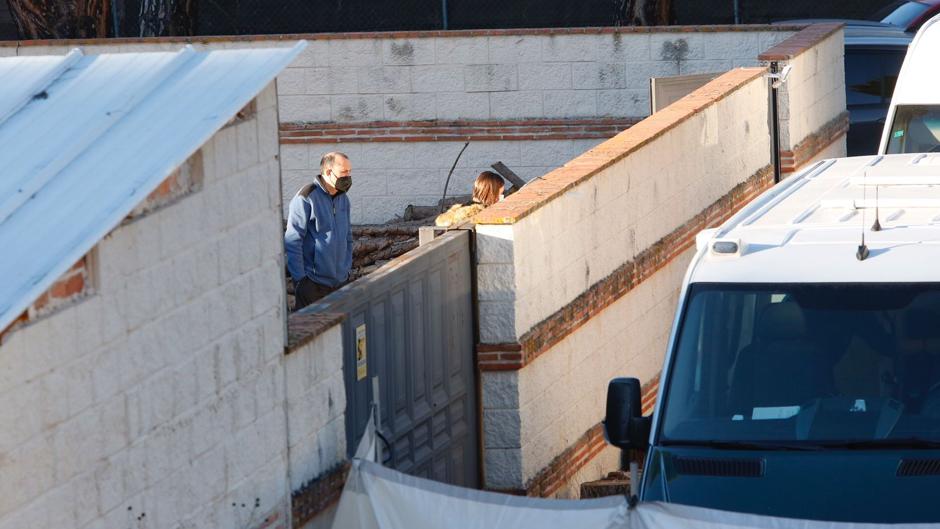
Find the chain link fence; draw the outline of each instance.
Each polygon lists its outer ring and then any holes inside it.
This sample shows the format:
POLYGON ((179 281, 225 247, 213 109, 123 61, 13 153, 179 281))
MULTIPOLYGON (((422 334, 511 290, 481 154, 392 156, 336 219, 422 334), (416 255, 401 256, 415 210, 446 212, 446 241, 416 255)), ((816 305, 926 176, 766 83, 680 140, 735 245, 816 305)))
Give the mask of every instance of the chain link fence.
MULTIPOLYGON (((798 18, 866 18, 892 2, 888 0, 856 0, 839 2, 812 0, 455 0, 188 0, 196 3, 196 35, 219 35, 459 29, 611 26, 641 24, 757 24, 798 18)), ((140 34, 140 0, 112 0, 114 36, 136 36, 140 34)), ((5 0, 0 0, 0 39, 17 39, 5 0)))
POLYGON ((758 24, 797 18, 866 18, 891 2, 887 0, 854 0, 850 2, 822 2, 816 0, 644 0, 322 0, 201 0, 199 34, 259 34, 415 30, 614 26, 645 22, 651 25, 661 23, 689 25, 712 24, 758 24))

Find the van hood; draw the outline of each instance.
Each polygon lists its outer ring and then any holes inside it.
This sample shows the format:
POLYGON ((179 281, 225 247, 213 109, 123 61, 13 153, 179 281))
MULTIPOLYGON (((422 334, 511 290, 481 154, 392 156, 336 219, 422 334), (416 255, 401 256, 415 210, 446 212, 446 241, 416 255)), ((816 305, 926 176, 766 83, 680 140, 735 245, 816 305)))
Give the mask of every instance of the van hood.
POLYGON ((643 501, 663 501, 709 508, 782 517, 845 522, 895 523, 940 522, 940 503, 936 499, 936 491, 940 489, 940 450, 843 450, 789 451, 727 450, 680 447, 651 447, 641 493, 643 501))

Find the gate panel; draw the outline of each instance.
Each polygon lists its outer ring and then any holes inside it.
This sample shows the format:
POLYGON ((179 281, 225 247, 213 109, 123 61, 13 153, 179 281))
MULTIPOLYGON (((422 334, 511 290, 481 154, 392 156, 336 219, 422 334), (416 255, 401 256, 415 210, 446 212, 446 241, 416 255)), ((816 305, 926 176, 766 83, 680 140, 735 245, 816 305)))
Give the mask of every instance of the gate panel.
POLYGON ((372 397, 371 377, 379 376, 382 407, 381 430, 393 447, 393 454, 385 450, 386 465, 408 473, 466 487, 478 487, 478 456, 477 409, 473 364, 473 339, 470 236, 466 231, 453 231, 409 253, 376 272, 328 296, 308 310, 341 312, 347 315, 344 325, 344 372, 347 395, 347 444, 349 455, 353 453, 367 421, 372 397), (356 331, 364 324, 366 337, 365 374, 357 369, 356 331))

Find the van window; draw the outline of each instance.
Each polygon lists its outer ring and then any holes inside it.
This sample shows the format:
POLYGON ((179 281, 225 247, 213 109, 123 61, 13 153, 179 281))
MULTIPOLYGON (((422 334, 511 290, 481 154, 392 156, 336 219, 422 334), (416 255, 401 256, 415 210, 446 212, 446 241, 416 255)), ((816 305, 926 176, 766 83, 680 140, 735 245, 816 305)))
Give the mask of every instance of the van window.
POLYGON ((846 101, 848 108, 867 105, 888 105, 891 99, 906 49, 893 50, 854 48, 845 50, 846 101))
POLYGON ((664 403, 662 429, 663 440, 763 441, 857 441, 922 438, 940 440, 940 285, 906 284, 722 285, 692 285, 674 351, 664 403))
POLYGON ((940 105, 897 105, 891 130, 887 150, 887 154, 940 152, 940 105))

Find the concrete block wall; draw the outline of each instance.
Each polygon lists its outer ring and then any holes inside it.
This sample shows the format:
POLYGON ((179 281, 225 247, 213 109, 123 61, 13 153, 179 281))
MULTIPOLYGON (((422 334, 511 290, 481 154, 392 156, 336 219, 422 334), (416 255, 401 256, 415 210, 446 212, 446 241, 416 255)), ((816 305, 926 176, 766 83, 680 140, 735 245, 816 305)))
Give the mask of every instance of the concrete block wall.
POLYGON ((548 117, 646 116, 649 112, 648 78, 652 76, 725 71, 737 66, 756 66, 758 54, 793 34, 793 27, 758 27, 750 30, 676 31, 672 28, 657 28, 652 31, 607 31, 598 29, 572 33, 551 30, 417 33, 376 38, 317 38, 279 78, 282 122, 448 120, 501 120, 548 117))
MULTIPOLYGON (((353 186, 349 192, 353 204, 352 219, 354 223, 370 223, 383 222, 403 214, 405 207, 411 204, 427 205, 436 203, 443 195, 446 177, 464 142, 448 142, 344 143, 338 145, 322 144, 286 144, 282 146, 284 199, 285 207, 293 195, 319 172, 319 162, 322 155, 332 149, 340 150, 350 156, 353 167, 353 186)), ((577 139, 571 140, 515 141, 488 141, 472 142, 459 161, 447 189, 448 196, 470 194, 474 180, 481 171, 492 170, 489 166, 497 161, 501 161, 526 180, 542 175, 603 140, 597 139, 577 139)))
MULTIPOLYGON (((438 120, 466 122, 469 130, 482 120, 511 121, 541 118, 576 120, 611 117, 641 118, 649 114, 649 77, 691 73, 722 72, 738 66, 757 65, 757 55, 793 34, 793 28, 758 28, 752 31, 674 32, 665 27, 662 31, 586 32, 582 34, 557 34, 547 31, 513 34, 348 40, 317 40, 278 78, 282 123, 438 120), (347 60, 342 71, 327 66, 334 56, 347 60)), ((358 142, 344 138, 338 142, 285 145, 285 203, 317 170, 320 156, 330 148, 350 153, 354 166, 353 221, 359 223, 383 222, 401 213, 407 204, 433 204, 442 196, 444 178, 463 142, 358 142)), ((528 181, 547 172, 607 138, 573 139, 474 141, 470 131, 471 144, 452 181, 449 193, 466 194, 475 176, 496 161, 502 161, 528 181)), ((502 131, 488 130, 497 139, 502 131)))
POLYGON ((563 307, 600 280, 717 200, 737 184, 767 165, 770 154, 766 97, 766 81, 759 76, 726 97, 705 108, 580 184, 512 225, 515 255, 515 338, 521 337, 535 325, 563 307), (522 266, 538 255, 539 266, 522 266))
MULTIPOLYGON (((476 175, 500 160, 527 180, 545 173, 616 133, 595 132, 586 138, 579 131, 593 120, 622 118, 639 119, 649 114, 649 77, 725 71, 735 67, 757 65, 757 55, 796 33, 797 26, 718 26, 712 27, 614 28, 416 32, 373 34, 297 35, 309 39, 309 46, 278 78, 279 118, 283 126, 312 126, 322 123, 415 123, 449 123, 455 125, 447 140, 429 139, 411 144, 399 141, 361 141, 339 135, 307 139, 305 144, 285 144, 283 203, 318 172, 319 156, 332 149, 349 153, 353 162, 352 214, 354 223, 378 223, 401 214, 407 204, 434 204, 441 196, 445 176, 465 138, 472 142, 448 192, 465 195, 476 175), (506 127, 538 119, 563 120, 569 130, 553 130, 546 138, 512 136, 506 127)), ((169 39, 82 41, 71 43, 0 43, 0 55, 64 53, 78 44, 87 53, 178 49, 184 41, 169 39)), ((281 37, 206 37, 192 43, 197 49, 291 45, 281 37)), ((390 131, 377 129, 371 135, 387 135, 390 131)))
MULTIPOLYGON (((769 138, 767 83, 762 71, 731 71, 680 101, 592 149, 476 217, 480 326, 478 355, 483 391, 486 486, 545 496, 572 496, 581 480, 595 479, 617 466, 616 453, 604 445, 599 429, 607 381, 614 376, 636 376, 647 383, 644 404, 652 405, 681 282, 699 229, 716 225, 773 184, 769 138)), ((761 60, 792 61, 796 66, 780 98, 789 111, 784 127, 791 141, 783 144, 785 168, 844 153, 844 94, 840 26, 810 26, 761 55, 761 60)))
POLYGON ((281 226, 276 133, 276 92, 272 83, 258 96, 255 116, 221 130, 199 150, 205 175, 202 188, 116 228, 96 246, 94 291, 74 304, 9 332, 1 346, 0 392, 4 402, 0 442, 0 528, 47 527, 104 528, 131 527, 286 527, 290 519, 283 354, 285 306, 280 236, 281 226))
POLYGON ((805 165, 820 151, 827 150, 834 156, 845 156, 845 135, 848 125, 846 106, 844 62, 844 33, 839 24, 818 24, 810 27, 762 53, 759 57, 762 65, 770 66, 771 62, 777 62, 779 71, 790 65, 792 70, 786 81, 778 90, 780 134, 780 147, 782 152, 785 172, 793 172, 805 165))
POLYGON ((285 358, 290 464, 290 483, 292 491, 299 491, 306 485, 344 463, 346 459, 346 443, 345 420, 346 398, 342 366, 342 328, 340 323, 336 323, 316 336, 309 342, 291 351, 285 358))
MULTIPOLYGON (((492 488, 522 490, 533 495, 570 496, 578 489, 578 479, 595 479, 617 466, 616 452, 604 447, 595 430, 603 414, 607 381, 616 376, 631 375, 648 382, 659 373, 683 275, 693 252, 689 249, 694 233, 708 222, 714 222, 733 212, 735 191, 769 177, 770 154, 766 81, 760 68, 730 71, 679 102, 586 153, 477 217, 480 338, 489 352, 481 353, 484 418, 485 485, 492 488), (580 458, 576 470, 558 478, 558 458, 580 458)), ((760 185, 739 195, 755 197, 760 185)))

